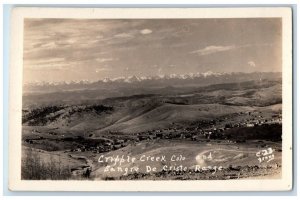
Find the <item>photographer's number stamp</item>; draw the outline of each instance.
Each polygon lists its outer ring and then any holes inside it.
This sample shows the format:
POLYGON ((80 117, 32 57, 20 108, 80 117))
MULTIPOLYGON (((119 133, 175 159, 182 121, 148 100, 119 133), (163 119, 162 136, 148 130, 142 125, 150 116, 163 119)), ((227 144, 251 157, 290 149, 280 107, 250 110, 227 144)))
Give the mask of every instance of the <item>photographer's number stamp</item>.
POLYGON ((274 160, 275 156, 274 153, 274 149, 270 148, 266 149, 264 149, 257 152, 256 154, 257 160, 258 158, 259 163, 266 162, 268 163, 269 162, 273 160, 274 160))

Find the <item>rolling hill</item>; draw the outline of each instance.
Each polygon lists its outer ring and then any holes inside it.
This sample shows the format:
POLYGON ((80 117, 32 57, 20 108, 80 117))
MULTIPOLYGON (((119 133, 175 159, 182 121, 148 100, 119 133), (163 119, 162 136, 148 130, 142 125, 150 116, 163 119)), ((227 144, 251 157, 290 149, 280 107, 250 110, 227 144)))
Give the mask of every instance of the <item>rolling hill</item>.
MULTIPOLYGON (((221 84, 195 88, 184 88, 180 94, 173 93, 169 91, 172 94, 153 94, 113 97, 100 100, 86 101, 88 102, 75 105, 66 103, 53 106, 41 106, 37 108, 27 109, 23 109, 23 125, 29 125, 46 126, 72 131, 94 132, 96 136, 111 131, 115 131, 129 133, 151 130, 158 128, 167 128, 175 122, 182 123, 200 120, 209 120, 234 113, 245 112, 262 109, 272 105, 281 104, 281 83, 274 81, 252 81, 239 83, 221 84)), ((178 87, 173 90, 177 91, 178 87)), ((270 109, 264 109, 270 111, 270 109)))

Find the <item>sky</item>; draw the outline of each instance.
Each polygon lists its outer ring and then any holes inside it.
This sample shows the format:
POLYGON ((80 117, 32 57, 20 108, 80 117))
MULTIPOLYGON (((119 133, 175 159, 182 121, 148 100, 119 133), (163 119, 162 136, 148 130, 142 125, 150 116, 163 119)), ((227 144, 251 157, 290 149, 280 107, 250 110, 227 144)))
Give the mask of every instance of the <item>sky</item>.
POLYGON ((272 71, 281 72, 282 63, 281 56, 282 45, 281 30, 281 18, 250 18, 248 19, 24 19, 24 53, 23 58, 24 82, 47 82, 78 81, 82 80, 95 81, 106 78, 112 78, 134 76, 150 76, 174 74, 184 74, 210 71, 215 72, 268 72, 272 71))

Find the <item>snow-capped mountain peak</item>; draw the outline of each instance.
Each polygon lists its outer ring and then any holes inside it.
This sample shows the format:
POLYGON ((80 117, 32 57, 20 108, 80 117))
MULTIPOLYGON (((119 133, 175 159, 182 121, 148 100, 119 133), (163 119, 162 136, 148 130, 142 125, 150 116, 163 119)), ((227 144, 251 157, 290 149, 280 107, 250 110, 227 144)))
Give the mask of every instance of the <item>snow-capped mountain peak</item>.
POLYGON ((216 73, 211 71, 207 71, 207 72, 202 73, 196 72, 198 73, 178 74, 173 74, 165 75, 167 74, 162 75, 162 74, 154 76, 141 76, 141 77, 134 75, 126 77, 125 76, 113 78, 109 78, 107 77, 98 81, 94 82, 93 82, 86 80, 73 81, 55 82, 35 82, 24 84, 27 86, 49 86, 54 85, 52 86, 67 85, 84 85, 97 82, 100 83, 132 83, 145 81, 156 80, 165 80, 180 79, 184 80, 189 79, 202 78, 200 77, 218 76, 223 74, 221 73, 216 73))

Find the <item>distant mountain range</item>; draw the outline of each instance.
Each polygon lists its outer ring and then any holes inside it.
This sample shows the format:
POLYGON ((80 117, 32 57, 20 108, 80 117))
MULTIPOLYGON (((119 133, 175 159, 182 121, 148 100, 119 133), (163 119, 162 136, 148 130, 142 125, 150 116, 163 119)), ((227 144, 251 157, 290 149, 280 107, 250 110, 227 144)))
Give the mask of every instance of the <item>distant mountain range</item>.
POLYGON ((57 82, 36 82, 26 83, 25 86, 32 86, 53 85, 63 85, 68 84, 66 85, 77 84, 88 84, 98 82, 108 83, 111 82, 123 82, 128 83, 139 82, 147 80, 152 80, 167 79, 165 80, 172 79, 192 79, 202 77, 214 76, 218 76, 228 74, 241 74, 239 73, 220 73, 209 71, 202 73, 197 72, 199 73, 178 74, 163 75, 151 76, 134 76, 136 75, 125 77, 125 76, 114 78, 106 78, 96 81, 81 80, 79 81, 73 81, 67 82, 69 81, 57 82))
POLYGON ((90 90, 101 89, 110 89, 122 87, 139 87, 143 88, 154 87, 173 87, 196 86, 202 86, 214 84, 230 83, 255 80, 254 81, 266 79, 276 79, 281 78, 281 72, 262 72, 244 73, 240 72, 228 73, 219 73, 208 71, 209 72, 199 73, 177 74, 164 75, 152 76, 135 76, 112 78, 105 78, 99 81, 91 82, 86 80, 66 82, 42 82, 28 83, 23 85, 23 93, 32 93, 36 92, 43 93, 63 91, 82 90, 86 89, 90 90))

